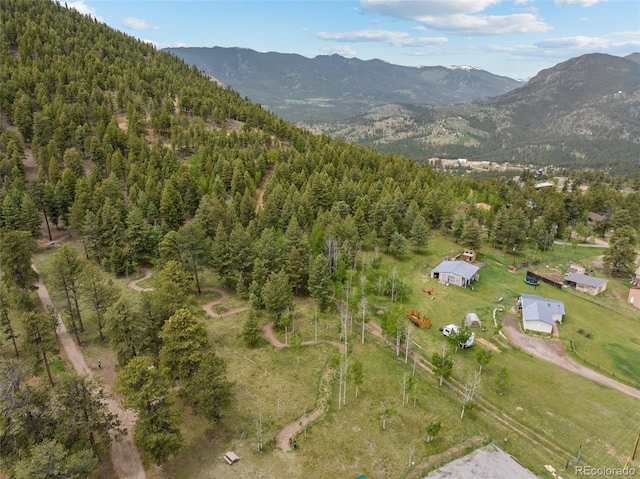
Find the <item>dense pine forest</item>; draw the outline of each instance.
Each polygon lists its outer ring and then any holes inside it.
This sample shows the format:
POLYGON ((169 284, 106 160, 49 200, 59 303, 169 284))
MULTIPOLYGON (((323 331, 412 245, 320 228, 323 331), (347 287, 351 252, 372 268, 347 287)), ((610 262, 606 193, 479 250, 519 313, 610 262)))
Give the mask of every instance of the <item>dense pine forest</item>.
MULTIPOLYGON (((282 120, 172 56, 54 2, 3 0, 0 17, 0 316, 2 355, 0 363, 0 466, 16 477, 39 477, 36 466, 55 456, 63 477, 91 477, 108 450, 111 429, 119 427, 114 417, 100 405, 101 389, 90 381, 69 373, 53 380, 46 353, 55 350, 54 311, 41 309, 33 290, 38 277, 31 264, 35 249, 62 237, 76 239, 83 248, 57 247, 49 275, 67 328, 79 344, 87 340, 83 320, 97 324, 100 337, 116 350, 120 370, 119 389, 139 417, 135 440, 152 461, 160 463, 182 447, 177 420, 167 395, 172 383, 194 402, 195 411, 215 424, 232 398, 223 360, 209 349, 187 298, 200 289, 202 270, 214 271, 223 286, 247 297, 251 308, 271 315, 279 329, 288 326, 294 297, 309 297, 328 309, 351 268, 356 268, 360 251, 384 251, 396 256, 427 247, 429 234, 448 234, 466 246, 478 248, 483 242, 515 253, 529 247, 544 251, 573 230, 585 238, 614 229, 610 259, 612 272, 627 276, 634 266, 636 237, 640 222, 640 192, 620 192, 636 183, 627 178, 610 178, 593 171, 570 172, 563 188, 535 189, 536 177, 524 171, 519 182, 505 178, 478 179, 444 174, 404 158, 312 134, 282 120), (159 272, 155 290, 138 303, 118 294, 109 278, 134 274, 141 267, 155 267, 159 272), (180 356, 185 330, 200 338, 188 359, 180 356), (606 218, 593 231, 586 221, 590 211, 606 218), (217 385, 215 394, 205 393, 202 384, 217 385)), ((246 329, 249 343, 256 319, 251 314, 246 329)))

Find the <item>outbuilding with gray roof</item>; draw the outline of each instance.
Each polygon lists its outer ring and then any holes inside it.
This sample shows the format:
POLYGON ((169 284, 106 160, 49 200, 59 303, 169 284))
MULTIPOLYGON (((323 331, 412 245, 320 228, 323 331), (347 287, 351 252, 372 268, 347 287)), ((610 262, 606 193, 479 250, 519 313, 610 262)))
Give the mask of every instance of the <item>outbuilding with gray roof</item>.
POLYGON ((465 261, 445 260, 432 270, 431 277, 438 279, 440 283, 447 284, 454 284, 465 288, 471 281, 475 281, 479 279, 478 270, 479 272, 480 267, 465 261))
POLYGON ((593 296, 600 294, 606 290, 608 281, 607 280, 579 273, 572 273, 565 276, 565 282, 574 287, 579 291, 587 293, 593 296))

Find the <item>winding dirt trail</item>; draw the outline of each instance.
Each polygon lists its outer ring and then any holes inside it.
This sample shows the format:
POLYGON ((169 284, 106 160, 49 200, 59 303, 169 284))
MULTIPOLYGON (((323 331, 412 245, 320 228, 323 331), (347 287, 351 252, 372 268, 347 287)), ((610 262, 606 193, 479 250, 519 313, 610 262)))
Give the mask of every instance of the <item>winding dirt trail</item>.
POLYGON ((269 322, 271 323, 266 323, 262 325, 262 333, 264 338, 278 350, 283 348, 288 346, 279 340, 275 334, 274 329, 274 322, 269 322))
MULTIPOLYGON (((122 409, 114 398, 114 393, 113 389, 105 384, 105 388, 111 396, 106 401, 109 411, 117 416, 122 426, 126 428, 126 434, 119 440, 112 440, 110 455, 115 473, 121 479, 145 479, 146 476, 139 453, 133 441, 132 431, 137 417, 131 411, 122 409)), ((86 363, 82 350, 75 342, 58 314, 58 328, 57 339, 60 346, 78 374, 93 379, 93 373, 86 363)), ((40 300, 45 308, 53 306, 49 293, 41 277, 37 284, 37 292, 40 300)), ((34 264, 33 269, 38 272, 34 264)))
POLYGON ((504 328, 510 341, 525 351, 537 357, 558 365, 574 373, 627 395, 635 399, 640 399, 640 390, 633 388, 601 374, 575 361, 567 355, 561 342, 557 340, 537 338, 531 337, 521 332, 518 326, 516 317, 511 315, 503 317, 504 328))
MULTIPOLYGON (((276 446, 286 452, 290 450, 293 438, 303 430, 305 426, 323 416, 328 410, 328 401, 331 391, 331 377, 332 368, 327 367, 324 371, 320 381, 318 401, 316 406, 313 411, 284 426, 274 434, 273 440, 276 446)), ((288 345, 279 340, 274 331, 274 322, 269 322, 262 326, 263 337, 279 351, 288 345)), ((306 346, 324 343, 337 347, 342 352, 344 352, 344 344, 336 341, 326 340, 309 340, 301 342, 301 345, 306 346)))
POLYGON ((151 278, 152 274, 151 270, 147 268, 140 268, 140 271, 143 272, 143 276, 140 278, 132 280, 127 284, 128 287, 136 291, 143 292, 148 292, 153 291, 153 288, 147 287, 142 287, 137 284, 141 282, 151 278))
POLYGON ((226 311, 222 313, 218 313, 213 310, 215 306, 224 302, 229 298, 229 294, 224 290, 220 288, 212 287, 208 287, 206 288, 202 288, 203 291, 212 291, 220 294, 220 298, 210 301, 204 304, 202 308, 206 313, 208 315, 215 318, 221 318, 233 315, 240 312, 246 311, 249 309, 248 306, 244 306, 231 309, 226 311))
POLYGON ((274 435, 273 440, 276 446, 286 452, 291 449, 293 438, 303 430, 305 426, 323 416, 328 410, 328 404, 327 402, 331 392, 331 384, 330 384, 332 368, 326 368, 321 378, 319 389, 319 398, 316 406, 312 412, 304 415, 297 420, 285 425, 274 435))
MULTIPOLYGON (((203 287, 201 291, 209 291, 218 293, 221 297, 203 304, 202 308, 210 317, 219 318, 230 316, 234 314, 248 310, 248 306, 239 307, 228 310, 222 313, 218 313, 213 310, 213 307, 226 301, 229 297, 229 293, 220 288, 214 287, 203 287)), ((130 288, 136 291, 143 292, 148 292, 153 291, 154 287, 143 287, 139 286, 139 283, 152 277, 152 271, 147 268, 140 268, 140 270, 143 274, 143 276, 137 279, 131 281, 126 285, 130 288)))

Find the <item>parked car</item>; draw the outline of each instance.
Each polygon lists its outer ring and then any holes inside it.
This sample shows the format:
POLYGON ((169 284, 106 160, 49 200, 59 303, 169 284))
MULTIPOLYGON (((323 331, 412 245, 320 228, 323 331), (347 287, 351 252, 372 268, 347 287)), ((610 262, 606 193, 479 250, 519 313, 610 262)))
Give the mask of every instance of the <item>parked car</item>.
MULTIPOLYGON (((458 335, 460 330, 458 325, 454 324, 450 324, 440 328, 439 329, 443 334, 446 338, 450 335, 452 331, 458 335)), ((464 349, 471 347, 473 345, 475 338, 475 333, 472 331, 469 337, 465 342, 460 342, 460 347, 464 349)))

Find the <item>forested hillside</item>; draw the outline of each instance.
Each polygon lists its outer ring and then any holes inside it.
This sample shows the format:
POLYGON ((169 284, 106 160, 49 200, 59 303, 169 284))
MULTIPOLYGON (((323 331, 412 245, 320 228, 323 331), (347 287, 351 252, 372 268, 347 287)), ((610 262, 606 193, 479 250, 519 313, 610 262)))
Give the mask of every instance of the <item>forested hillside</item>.
POLYGON ((0 12, 0 266, 3 281, 0 296, 1 353, 0 396, 0 466, 18 477, 31 477, 38 458, 53 456, 69 469, 60 476, 87 477, 95 470, 97 459, 106 455, 113 418, 93 402, 73 403, 70 399, 87 398, 98 389, 77 379, 46 378, 47 352, 56 348, 50 311, 42 312, 32 292, 38 275, 30 268, 35 246, 63 235, 78 241, 82 251, 66 246, 56 249, 48 275, 67 327, 79 344, 104 339, 117 353, 120 389, 128 406, 138 411, 137 443, 152 462, 161 463, 182 446, 178 427, 168 399, 174 390, 214 425, 230 400, 223 365, 200 335, 193 356, 182 358, 174 341, 182 331, 201 332, 188 300, 204 267, 213 272, 223 286, 247 296, 253 310, 265 310, 280 328, 288 327, 293 296, 310 296, 323 308, 328 306, 362 250, 379 248, 401 257, 409 247, 425 248, 430 230, 440 229, 463 241, 486 241, 514 252, 531 244, 543 251, 571 225, 582 224, 589 210, 607 215, 604 226, 640 225, 637 192, 625 196, 617 191, 626 184, 609 184, 597 173, 571 178, 564 190, 535 190, 533 177, 524 177, 523 187, 507 179, 481 181, 448 176, 399 156, 387 155, 299 129, 213 82, 207 76, 177 59, 54 2, 4 0, 0 12), (155 290, 138 303, 114 290, 109 279, 133 273, 141 266, 155 266, 159 272, 155 290), (207 409, 204 385, 217 384, 216 404, 207 409), (95 325, 99 338, 86 334, 82 319, 95 325), (592 184, 585 195, 577 188, 583 182, 592 184), (87 413, 70 421, 69 410, 87 413), (491 205, 490 211, 473 207, 480 202, 491 205))
POLYGON ((466 104, 431 107, 415 105, 389 105, 340 123, 312 125, 313 129, 366 145, 373 145, 381 151, 399 153, 421 161, 431 158, 465 158, 541 166, 550 165, 576 169, 585 168, 605 169, 614 174, 630 174, 638 171, 640 124, 640 65, 630 59, 602 54, 590 54, 574 58, 540 72, 524 86, 499 96, 466 104))

